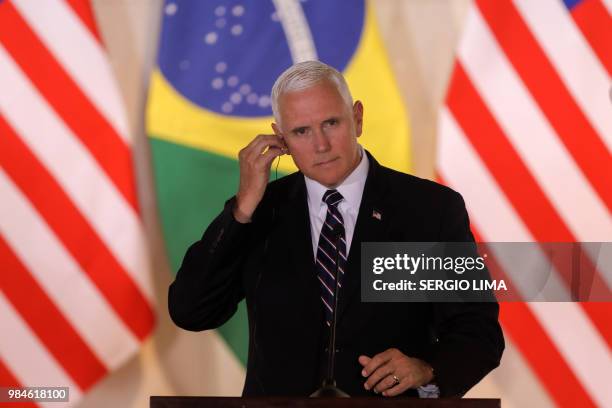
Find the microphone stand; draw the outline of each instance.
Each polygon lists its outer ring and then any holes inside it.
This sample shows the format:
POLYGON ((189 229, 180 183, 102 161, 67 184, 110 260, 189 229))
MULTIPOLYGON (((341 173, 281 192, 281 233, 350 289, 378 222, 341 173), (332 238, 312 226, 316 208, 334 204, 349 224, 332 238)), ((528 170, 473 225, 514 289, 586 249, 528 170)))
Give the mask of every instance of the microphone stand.
POLYGON ((332 398, 336 397, 346 398, 350 397, 348 394, 337 387, 334 374, 335 368, 336 338, 337 313, 338 307, 339 283, 339 259, 340 257, 339 246, 341 238, 341 233, 336 228, 335 233, 335 242, 336 246, 335 257, 336 259, 334 271, 335 284, 334 289, 334 306, 332 312, 332 321, 330 327, 330 331, 328 347, 327 366, 327 375, 320 388, 309 396, 315 398, 322 397, 327 397, 332 398))

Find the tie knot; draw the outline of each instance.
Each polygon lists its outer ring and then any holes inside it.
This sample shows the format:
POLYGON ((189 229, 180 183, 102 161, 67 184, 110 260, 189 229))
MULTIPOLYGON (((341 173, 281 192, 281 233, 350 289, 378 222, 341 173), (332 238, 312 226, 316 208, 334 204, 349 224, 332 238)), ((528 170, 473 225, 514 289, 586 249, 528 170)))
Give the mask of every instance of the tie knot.
POLYGON ((323 196, 323 200, 328 206, 332 206, 335 207, 343 200, 343 196, 335 189, 331 189, 333 190, 327 190, 323 196))

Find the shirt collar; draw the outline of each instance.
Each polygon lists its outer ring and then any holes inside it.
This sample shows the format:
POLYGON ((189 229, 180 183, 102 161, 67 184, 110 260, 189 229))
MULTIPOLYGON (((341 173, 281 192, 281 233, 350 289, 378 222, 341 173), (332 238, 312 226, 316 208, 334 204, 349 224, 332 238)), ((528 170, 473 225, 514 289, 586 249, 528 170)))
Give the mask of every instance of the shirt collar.
MULTIPOLYGON (((369 169, 369 161, 362 146, 360 144, 361 159, 358 165, 340 185, 336 188, 344 198, 348 208, 358 211, 369 169)), ((314 180, 304 176, 307 190, 309 206, 312 210, 325 205, 322 199, 324 194, 328 189, 327 187, 314 180)))

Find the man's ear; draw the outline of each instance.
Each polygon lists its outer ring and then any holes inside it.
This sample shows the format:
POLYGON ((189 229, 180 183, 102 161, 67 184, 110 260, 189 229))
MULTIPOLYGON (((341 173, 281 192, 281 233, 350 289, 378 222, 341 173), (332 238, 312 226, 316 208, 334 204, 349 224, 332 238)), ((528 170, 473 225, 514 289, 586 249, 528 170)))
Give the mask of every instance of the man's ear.
POLYGON ((361 136, 362 132, 363 122, 363 105, 361 101, 358 100, 354 103, 353 108, 353 113, 354 121, 356 129, 356 135, 357 137, 361 136))
POLYGON ((276 136, 280 138, 286 150, 286 154, 290 155, 290 153, 287 145, 283 135, 282 134, 279 127, 275 122, 271 123, 271 126, 276 136))
POLYGON ((274 132, 277 136, 281 138, 283 137, 280 131, 280 129, 277 124, 273 122, 272 124, 271 122, 271 126, 274 132))

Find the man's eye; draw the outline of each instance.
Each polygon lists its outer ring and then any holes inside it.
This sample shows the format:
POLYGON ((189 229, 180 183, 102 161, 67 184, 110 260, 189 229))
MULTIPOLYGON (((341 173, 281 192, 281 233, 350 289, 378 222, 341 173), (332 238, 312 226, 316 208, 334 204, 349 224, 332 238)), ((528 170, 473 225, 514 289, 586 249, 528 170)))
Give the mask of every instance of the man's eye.
POLYGON ((338 120, 336 119, 330 119, 326 121, 326 125, 329 126, 334 126, 338 124, 338 120))
POLYGON ((306 133, 307 129, 305 128, 299 128, 295 130, 294 133, 298 135, 304 135, 306 133))

